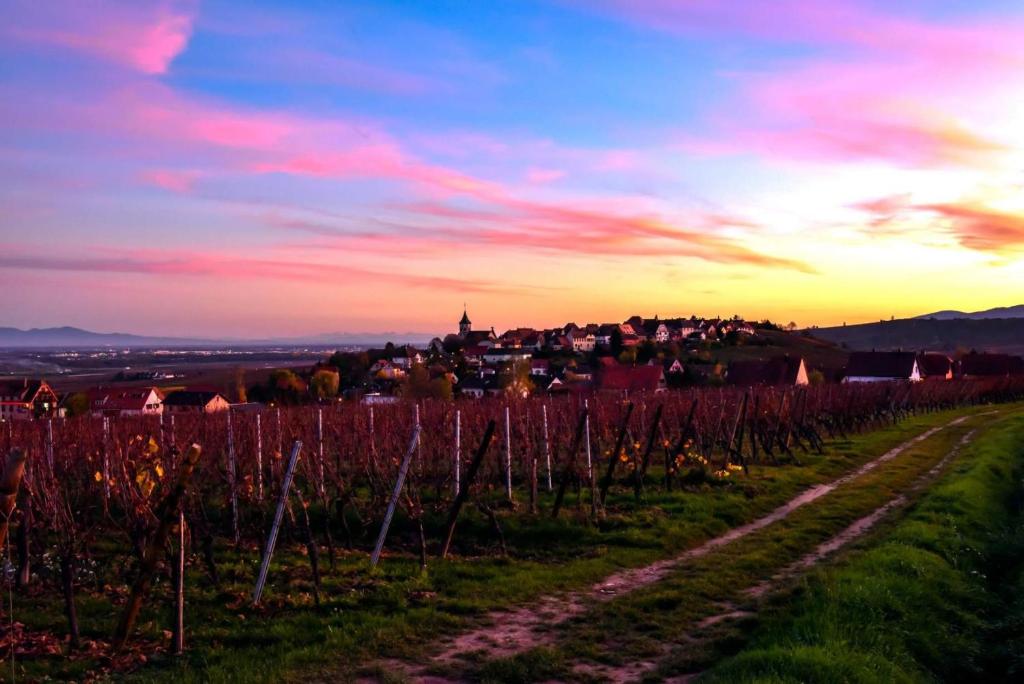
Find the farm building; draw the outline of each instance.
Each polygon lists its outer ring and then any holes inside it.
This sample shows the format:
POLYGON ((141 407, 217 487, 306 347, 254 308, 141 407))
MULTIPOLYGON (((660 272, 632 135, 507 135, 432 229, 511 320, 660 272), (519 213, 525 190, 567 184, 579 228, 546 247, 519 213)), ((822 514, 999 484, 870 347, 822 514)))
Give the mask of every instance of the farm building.
POLYGON ((923 379, 932 379, 949 380, 953 378, 953 362, 951 358, 945 354, 936 352, 923 352, 918 357, 918 364, 920 373, 923 379))
POLYGON ((35 380, 21 379, 0 382, 0 420, 22 420, 56 415, 58 400, 56 393, 44 380, 35 380))
POLYGON ((843 382, 921 381, 921 376, 917 356, 914 352, 891 351, 887 352, 851 352, 843 382))
POLYGON ((601 392, 627 393, 638 392, 654 392, 666 390, 666 383, 663 369, 661 365, 632 367, 619 365, 620 366, 605 366, 600 368, 596 378, 597 390, 601 392))
POLYGON ((181 390, 170 393, 164 400, 164 408, 166 412, 174 414, 189 413, 213 413, 230 409, 230 403, 217 392, 211 391, 181 390))
POLYGON ((1024 374, 1024 361, 1021 357, 1005 354, 971 352, 960 359, 960 374, 965 378, 1005 377, 1024 374))
POLYGON ((784 356, 766 360, 735 361, 729 365, 725 378, 729 384, 740 386, 753 386, 757 385, 772 386, 776 385, 797 386, 809 384, 809 380, 805 360, 801 357, 784 356))
POLYGON ((111 417, 153 415, 159 415, 163 413, 163 398, 157 389, 152 387, 138 388, 101 388, 89 390, 88 394, 90 411, 93 417, 111 417))

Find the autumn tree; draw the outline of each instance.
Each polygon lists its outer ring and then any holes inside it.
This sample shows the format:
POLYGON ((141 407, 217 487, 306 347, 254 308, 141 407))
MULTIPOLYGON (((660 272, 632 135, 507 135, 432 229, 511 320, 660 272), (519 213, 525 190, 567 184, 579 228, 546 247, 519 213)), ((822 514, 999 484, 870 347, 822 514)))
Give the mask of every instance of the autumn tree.
POLYGON ((401 390, 401 394, 410 398, 418 399, 435 398, 449 400, 453 395, 451 381, 444 375, 431 379, 428 369, 421 364, 414 364, 411 368, 401 390))
POLYGON ((315 372, 310 381, 310 390, 314 397, 321 401, 327 399, 337 396, 339 390, 340 380, 339 374, 333 370, 321 369, 315 372))
POLYGON ((90 410, 90 401, 88 395, 82 391, 68 396, 64 403, 64 407, 66 411, 66 416, 70 418, 88 414, 90 410))

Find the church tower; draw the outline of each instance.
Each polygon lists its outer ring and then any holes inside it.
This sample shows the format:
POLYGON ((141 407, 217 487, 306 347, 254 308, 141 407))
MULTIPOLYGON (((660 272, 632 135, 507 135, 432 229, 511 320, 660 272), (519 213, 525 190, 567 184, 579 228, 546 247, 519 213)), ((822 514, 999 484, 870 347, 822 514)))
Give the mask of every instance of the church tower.
POLYGON ((469 319, 465 307, 464 309, 464 313, 459 323, 459 336, 464 339, 471 329, 471 323, 469 319))

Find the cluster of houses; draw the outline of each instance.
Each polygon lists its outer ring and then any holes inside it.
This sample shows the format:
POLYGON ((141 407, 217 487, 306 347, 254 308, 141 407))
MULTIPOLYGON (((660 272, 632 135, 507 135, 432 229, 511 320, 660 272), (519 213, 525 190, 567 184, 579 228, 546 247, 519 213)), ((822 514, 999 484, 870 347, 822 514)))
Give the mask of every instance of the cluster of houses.
POLYGON ((498 335, 494 329, 475 331, 465 310, 455 333, 432 339, 425 349, 417 349, 409 345, 394 348, 389 354, 379 354, 369 372, 374 379, 400 382, 413 366, 427 364, 433 376, 446 375, 461 395, 475 397, 505 392, 513 381, 507 373, 510 366, 528 366, 529 386, 547 392, 598 390, 626 391, 633 389, 654 391, 667 388, 666 378, 683 373, 683 364, 672 360, 656 370, 653 363, 639 366, 619 364, 614 355, 647 343, 697 346, 705 342, 721 341, 731 336, 755 336, 755 326, 740 319, 660 318, 647 319, 636 315, 621 323, 578 325, 570 322, 561 327, 549 329, 515 328, 498 335), (563 358, 602 353, 592 365, 573 360, 565 364, 551 364, 552 355, 563 358), (461 378, 454 373, 456 356, 465 367, 461 378))
POLYGON ((528 355, 541 350, 585 353, 600 350, 629 349, 645 342, 664 343, 672 342, 691 343, 722 339, 731 333, 751 335, 755 334, 755 328, 743 320, 702 319, 698 318, 646 319, 636 315, 621 323, 589 324, 581 326, 571 322, 559 328, 540 330, 529 328, 515 328, 497 336, 494 330, 474 330, 465 310, 457 334, 432 340, 429 347, 438 350, 449 350, 453 347, 459 348, 466 357, 486 361, 498 360, 501 356, 528 355))
MULTIPOLYGON (((630 350, 642 345, 676 345, 676 351, 711 341, 739 340, 759 334, 753 325, 739 319, 645 319, 635 315, 622 323, 577 325, 573 323, 554 329, 515 328, 499 336, 492 330, 474 330, 465 310, 456 333, 432 340, 424 350, 405 345, 372 351, 371 386, 358 393, 366 401, 393 401, 392 393, 418 369, 432 381, 443 377, 457 396, 472 398, 504 394, 612 393, 657 392, 684 385, 688 366, 676 355, 645 354, 639 356, 630 350)), ((841 373, 828 375, 810 370, 801 356, 780 356, 770 359, 733 361, 715 377, 723 383, 740 386, 798 386, 831 379, 843 382, 934 381, 1024 375, 1024 359, 1014 355, 972 352, 955 359, 941 352, 872 351, 851 353, 841 373)), ((0 380, 0 421, 85 413, 98 417, 192 413, 258 409, 259 404, 233 404, 213 388, 189 388, 164 391, 156 387, 101 387, 60 397, 44 380, 0 380)), ((312 370, 338 372, 338 367, 320 364, 312 370)))
POLYGON ((211 413, 229 409, 233 406, 217 391, 210 389, 182 389, 166 392, 154 387, 97 387, 81 393, 70 393, 60 397, 45 380, 14 379, 0 382, 0 421, 28 419, 66 415, 69 411, 72 402, 82 401, 82 411, 96 417, 107 417, 194 413, 211 413))
MULTIPOLYGON (((528 388, 544 393, 659 391, 682 384, 686 366, 677 358, 652 358, 643 363, 620 363, 621 352, 649 343, 660 345, 675 343, 684 349, 708 342, 757 337, 756 327, 740 319, 658 318, 650 319, 634 316, 621 323, 577 325, 571 322, 560 328, 541 330, 515 327, 499 336, 491 330, 474 330, 465 310, 457 333, 434 339, 422 350, 409 346, 395 347, 390 354, 379 354, 370 371, 374 378, 394 382, 401 381, 413 366, 427 366, 432 377, 449 377, 457 394, 471 398, 524 390, 521 376, 513 368, 528 368, 528 388), (456 357, 462 369, 456 374, 456 357), (560 358, 562 363, 552 363, 552 358, 560 358)), ((907 381, 983 377, 1024 373, 1024 359, 1002 354, 971 353, 958 360, 939 352, 873 352, 853 352, 845 369, 821 378, 849 382, 907 381)), ((720 380, 731 385, 808 385, 813 378, 804 359, 798 356, 782 356, 765 360, 733 361, 724 371, 720 380)))

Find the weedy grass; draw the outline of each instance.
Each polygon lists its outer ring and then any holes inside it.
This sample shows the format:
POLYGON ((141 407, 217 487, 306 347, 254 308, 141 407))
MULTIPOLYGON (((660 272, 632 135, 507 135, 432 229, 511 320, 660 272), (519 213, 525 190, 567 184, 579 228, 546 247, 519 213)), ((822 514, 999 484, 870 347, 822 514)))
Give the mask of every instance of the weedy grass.
POLYGON ((1024 416, 1018 414, 982 433, 948 474, 880 541, 835 568, 816 572, 807 581, 799 598, 765 617, 744 651, 716 665, 701 680, 711 682, 790 682, 827 681, 888 682, 949 681, 1019 681, 1022 674, 1024 603, 1021 599, 1024 540, 1020 531, 1021 478, 1024 473, 1024 416))
MULTIPOLYGON (((261 550, 218 544, 216 552, 221 581, 214 587, 197 557, 190 558, 186 576, 186 654, 176 658, 166 654, 171 606, 169 581, 162 574, 139 620, 136 638, 163 648, 147 650, 148 662, 128 677, 142 681, 211 682, 351 679, 367 666, 380 668, 387 658, 421 659, 436 639, 474 624, 490 610, 531 602, 544 594, 585 587, 622 568, 640 566, 676 553, 770 511, 810 485, 834 479, 930 427, 947 423, 953 416, 984 411, 980 408, 915 416, 897 425, 829 444, 824 456, 801 455, 803 466, 752 466, 750 476, 735 475, 726 483, 665 492, 657 486, 658 471, 652 470, 644 502, 636 506, 630 488, 618 486, 611 494, 606 516, 597 525, 587 521, 588 497, 569 496, 561 519, 550 520, 551 494, 541 496, 541 515, 498 511, 510 555, 500 557, 486 518, 468 508, 458 530, 454 557, 443 562, 432 557, 426 574, 419 571, 412 525, 398 515, 387 548, 400 550, 385 556, 376 572, 368 572, 366 551, 378 527, 375 521, 357 541, 357 552, 339 551, 335 569, 329 567, 326 551, 321 546, 322 605, 314 605, 309 564, 294 530, 282 536, 261 607, 253 608, 249 600, 261 550)), ((95 565, 78 579, 77 600, 82 634, 85 639, 108 639, 123 601, 127 540, 106 539, 88 550, 95 565)), ((59 591, 54 588, 52 572, 14 599, 14 618, 31 630, 63 635, 66 628, 59 591)), ((495 682, 551 678, 566 668, 565 654, 586 650, 582 644, 577 649, 536 651, 505 661, 482 664, 480 676, 495 682)), ((783 532, 762 550, 747 544, 750 566, 738 563, 687 589, 720 600, 723 586, 736 586, 765 565, 755 560, 762 552, 775 562, 777 545, 791 555, 828 531, 822 530, 796 543, 783 532)), ((72 659, 62 654, 17 659, 18 677, 21 681, 46 678, 77 680, 101 664, 87 653, 72 659)), ((644 611, 668 610, 682 603, 671 589, 657 588, 624 619, 655 637, 662 627, 644 611)), ((439 539, 444 517, 442 511, 427 518, 428 539, 439 539)), ((384 667, 386 676, 399 680, 401 675, 384 667)))

